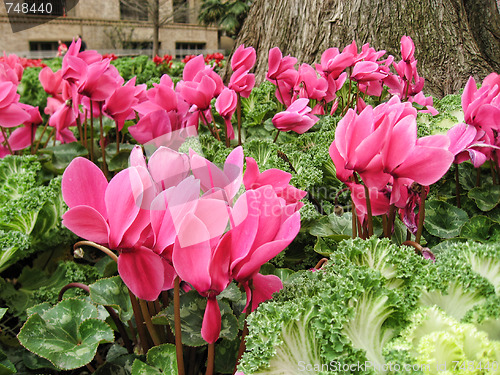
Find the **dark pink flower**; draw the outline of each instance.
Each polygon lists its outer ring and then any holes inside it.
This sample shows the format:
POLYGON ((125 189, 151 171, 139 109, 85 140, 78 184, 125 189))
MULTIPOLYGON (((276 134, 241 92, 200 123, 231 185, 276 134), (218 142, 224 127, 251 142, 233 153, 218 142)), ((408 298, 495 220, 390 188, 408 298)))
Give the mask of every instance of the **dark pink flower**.
POLYGON ((228 88, 225 88, 221 93, 217 99, 215 103, 215 107, 217 111, 224 119, 226 127, 226 131, 229 139, 234 139, 234 130, 231 121, 232 116, 236 110, 237 102, 237 95, 235 91, 228 88))
POLYGON ((246 48, 242 43, 235 51, 231 59, 231 67, 234 72, 244 67, 244 71, 248 71, 251 70, 255 63, 256 59, 256 50, 252 47, 248 47, 246 48))
POLYGON ((277 113, 272 120, 274 126, 281 131, 287 131, 291 130, 299 134, 303 134, 313 126, 319 119, 315 116, 310 114, 312 108, 308 107, 309 99, 301 98, 292 103, 285 111, 277 113))

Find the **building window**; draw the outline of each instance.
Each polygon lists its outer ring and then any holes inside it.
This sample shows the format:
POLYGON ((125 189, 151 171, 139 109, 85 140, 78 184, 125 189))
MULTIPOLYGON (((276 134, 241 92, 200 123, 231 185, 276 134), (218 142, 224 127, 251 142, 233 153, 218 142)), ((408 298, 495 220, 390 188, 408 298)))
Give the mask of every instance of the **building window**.
POLYGON ((187 55, 194 55, 202 53, 205 53, 206 43, 202 43, 182 42, 176 42, 176 58, 180 59, 184 58, 187 55))
POLYGON ((188 0, 174 0, 173 2, 174 16, 174 23, 189 23, 189 7, 188 0))
POLYGON ((27 11, 25 14, 31 15, 42 16, 48 16, 53 17, 66 16, 66 0, 24 0, 23 4, 27 4, 27 11))
MULTIPOLYGON (((30 51, 55 51, 55 53, 58 49, 58 42, 56 41, 30 41, 29 43, 30 51)), ((71 42, 64 42, 66 45, 70 45, 71 42)))
POLYGON ((127 20, 131 20, 148 21, 148 4, 147 0, 120 0, 120 11, 121 19, 127 20))

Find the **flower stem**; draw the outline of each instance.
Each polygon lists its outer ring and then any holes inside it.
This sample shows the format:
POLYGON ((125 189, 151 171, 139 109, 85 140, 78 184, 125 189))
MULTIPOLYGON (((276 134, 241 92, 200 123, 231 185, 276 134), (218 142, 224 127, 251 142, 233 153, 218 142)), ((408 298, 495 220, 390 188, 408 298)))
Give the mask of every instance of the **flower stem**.
POLYGON ((94 135, 93 116, 93 103, 91 99, 90 100, 90 129, 91 133, 90 148, 90 160, 93 161, 94 141, 94 135))
POLYGON ((146 326, 151 338, 152 338, 154 345, 157 346, 161 344, 161 342, 154 326, 152 322, 150 312, 149 313, 147 302, 139 298, 139 302, 141 310, 146 326))
POLYGON ((74 250, 75 250, 81 246, 84 245, 90 246, 102 251, 103 252, 109 256, 116 262, 118 261, 118 257, 109 249, 103 246, 98 244, 91 241, 80 241, 74 244, 74 250))
POLYGON ((237 93, 237 113, 238 131, 238 145, 242 145, 241 138, 241 124, 242 120, 241 102, 241 97, 240 93, 237 93))
POLYGON ((392 230, 394 226, 395 216, 396 212, 396 208, 394 204, 393 203, 390 207, 389 212, 387 227, 387 238, 391 238, 392 236, 392 230))
POLYGON ((456 164, 455 171, 455 176, 456 194, 456 200, 457 208, 461 208, 460 190, 459 177, 459 164, 456 164))
POLYGON ((137 329, 139 337, 143 351, 143 354, 146 354, 150 347, 149 345, 148 338, 145 331, 144 326, 143 319, 141 314, 139 305, 137 301, 137 297, 129 290, 128 291, 132 306, 133 312, 136 322, 137 329))
POLYGON ((205 375, 213 375, 214 366, 215 354, 215 345, 216 344, 212 343, 208 345, 208 352, 207 367, 205 375))
POLYGON ((104 141, 104 132, 102 114, 102 103, 99 104, 100 113, 99 117, 100 123, 100 142, 102 154, 102 160, 103 158, 102 164, 103 168, 103 172, 106 178, 108 178, 108 171, 106 161, 106 155, 104 141))
POLYGON ((36 154, 36 151, 37 153, 39 147, 44 134, 45 134, 47 128, 49 124, 48 120, 46 124, 45 124, 40 137, 36 144, 36 145, 32 154, 36 154))
POLYGON ((279 135, 280 134, 280 130, 278 129, 277 128, 277 132, 275 137, 273 141, 273 143, 276 143, 279 135))
POLYGON ((352 218, 352 237, 353 239, 357 237, 357 218, 355 206, 355 205, 353 200, 351 196, 351 204, 352 210, 351 208, 352 218))
POLYGON ((8 149, 11 155, 12 154, 13 156, 13 152, 8 140, 8 137, 4 128, 0 126, 1 132, 4 138, 4 142, 8 149))
POLYGON ((421 191, 419 207, 419 218, 418 227, 415 240, 416 243, 420 243, 423 227, 425 215, 425 202, 426 196, 425 187, 421 185, 421 191))
POLYGON ((180 311, 180 278, 177 276, 174 281, 174 312, 175 334, 175 340, 177 359, 178 371, 178 375, 185 375, 184 366, 184 361, 183 356, 181 324, 180 311))
POLYGON ((118 128, 118 124, 115 120, 116 132, 116 149, 117 155, 120 151, 120 132, 118 128))
POLYGON ((365 193, 365 197, 367 210, 368 230, 368 237, 371 237, 373 234, 373 221, 372 214, 371 203, 369 195, 369 190, 365 183, 364 187, 365 193))

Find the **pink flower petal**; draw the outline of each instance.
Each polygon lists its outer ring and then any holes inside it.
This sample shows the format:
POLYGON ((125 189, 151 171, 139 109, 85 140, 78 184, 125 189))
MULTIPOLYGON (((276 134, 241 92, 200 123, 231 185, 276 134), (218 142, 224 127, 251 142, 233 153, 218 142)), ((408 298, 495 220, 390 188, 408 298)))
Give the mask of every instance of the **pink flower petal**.
POLYGON ((71 207, 63 216, 62 219, 63 219, 62 224, 71 231, 77 235, 87 240, 106 245, 108 242, 109 227, 104 217, 96 210, 89 206, 82 205, 78 206, 71 207))
POLYGON ((141 299, 149 301, 153 301, 157 299, 164 286, 165 272, 163 263, 161 259, 157 254, 150 250, 145 248, 141 248, 126 252, 121 253, 118 258, 118 271, 124 282, 134 295, 141 299))
POLYGON ((220 334, 221 326, 221 315, 219 306, 217 300, 215 296, 207 298, 207 304, 204 315, 203 320, 201 332, 202 337, 207 343, 211 344, 215 343, 218 339, 220 334))
POLYGON ((105 192, 108 186, 108 182, 100 169, 93 163, 85 158, 79 157, 74 159, 66 169, 63 175, 61 188, 64 200, 70 208, 81 205, 89 206, 95 209, 105 218, 107 218, 107 212, 105 202, 105 192))

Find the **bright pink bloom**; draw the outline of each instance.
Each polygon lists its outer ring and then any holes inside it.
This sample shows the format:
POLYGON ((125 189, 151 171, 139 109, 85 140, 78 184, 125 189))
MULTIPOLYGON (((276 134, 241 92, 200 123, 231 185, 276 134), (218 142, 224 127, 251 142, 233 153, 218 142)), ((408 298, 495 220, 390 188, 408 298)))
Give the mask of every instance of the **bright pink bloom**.
POLYGON ((184 82, 180 90, 180 94, 185 101, 191 105, 195 105, 197 110, 204 111, 210 107, 210 103, 212 99, 215 95, 216 88, 216 84, 211 78, 207 76, 203 76, 199 82, 191 81, 184 82))
POLYGON ((277 80, 285 80, 293 83, 294 85, 297 75, 297 71, 293 68, 297 61, 297 59, 289 55, 283 58, 281 51, 278 47, 273 47, 269 52, 268 67, 269 67, 268 71, 266 75, 266 79, 273 83, 277 80))
POLYGON ((110 65, 109 60, 105 60, 97 62, 88 65, 86 71, 81 76, 79 82, 78 91, 81 95, 86 96, 95 101, 103 101, 109 98, 115 90, 123 84, 123 79, 119 74, 118 70, 112 65, 110 65))
POLYGON ((277 196, 284 199, 287 205, 293 205, 297 212, 303 205, 303 203, 299 201, 306 196, 307 192, 296 188, 292 185, 289 184, 292 176, 290 173, 275 168, 266 170, 261 173, 255 160, 250 157, 246 157, 246 170, 243 178, 243 182, 247 190, 253 190, 266 185, 271 185, 277 196))
POLYGON ((292 103, 286 110, 275 115, 272 120, 274 126, 281 131, 287 131, 292 130, 299 134, 303 134, 313 126, 319 119, 315 116, 310 114, 311 109, 308 105, 309 99, 301 98, 292 103))
MULTIPOLYGON (((377 216, 385 214, 389 211, 390 205, 390 191, 386 188, 379 190, 375 188, 368 188, 372 213, 373 216, 377 216)), ((367 213, 365 187, 360 184, 349 182, 348 184, 354 204, 356 208, 356 215, 361 218, 362 224, 367 218, 367 213)))
POLYGON ((400 44, 401 44, 401 53, 403 61, 408 62, 414 61, 414 57, 415 47, 411 37, 406 36, 402 36, 400 44))
POLYGON ((61 95, 62 91, 62 71, 60 70, 53 72, 50 67, 45 67, 40 71, 39 75, 39 79, 45 91, 52 96, 57 97, 61 95))
POLYGON ((314 99, 318 101, 322 100, 326 96, 326 92, 328 88, 328 83, 326 79, 322 77, 318 77, 317 73, 310 65, 306 64, 302 64, 298 70, 298 77, 297 82, 295 86, 295 90, 299 93, 299 98, 305 98, 314 99))
POLYGON ((193 175, 200 180, 201 186, 203 192, 217 194, 218 192, 222 193, 222 199, 227 202, 231 202, 238 192, 243 180, 243 150, 241 145, 232 151, 227 157, 222 170, 215 165, 192 150, 190 150, 190 159, 193 175))
POLYGON ((474 126, 463 123, 459 123, 448 130, 447 135, 450 139, 449 151, 452 152, 455 157, 454 163, 459 164, 465 161, 470 160, 476 168, 480 167, 487 159, 487 155, 482 151, 487 144, 480 140, 484 134, 483 130, 478 132, 474 126))
POLYGON ((225 88, 221 93, 217 99, 215 105, 217 112, 224 118, 226 129, 227 134, 229 139, 234 139, 234 129, 231 122, 231 118, 236 110, 237 102, 237 95, 235 91, 228 88, 225 88))
POLYGON ((238 93, 243 97, 248 98, 250 95, 252 90, 255 85, 255 75, 247 72, 249 71, 244 69, 246 68, 242 67, 235 71, 231 76, 230 81, 228 87, 238 93))
POLYGON ((340 75, 347 67, 353 65, 355 56, 348 50, 346 50, 341 53, 339 52, 338 48, 329 48, 322 53, 321 60, 321 64, 316 64, 316 70, 321 74, 325 76, 332 76, 333 79, 337 79, 340 75))
POLYGON ((19 94, 17 94, 17 86, 9 81, 0 82, 0 126, 7 127, 14 127, 24 123, 30 119, 30 116, 19 103, 19 94))
POLYGON ((135 118, 135 113, 132 107, 139 102, 136 96, 135 97, 136 91, 135 86, 131 85, 125 85, 117 88, 106 100, 102 109, 103 114, 115 120, 119 132, 123 127, 126 120, 135 118))
POLYGON ((153 237, 151 233, 146 230, 150 225, 149 214, 149 208, 156 193, 154 186, 146 169, 142 167, 131 167, 119 173, 108 183, 106 179, 98 167, 86 159, 82 158, 75 158, 63 174, 62 187, 63 198, 70 209, 63 216, 63 224, 76 234, 88 240, 102 244, 120 252, 118 259, 118 270, 125 283, 137 297, 148 300, 155 300, 164 288, 166 263, 160 256, 144 245, 153 237))
MULTIPOLYGON (((254 190, 246 191, 235 204, 232 217, 234 226, 226 236, 230 235, 231 247, 231 258, 230 269, 232 277, 237 281, 242 283, 247 293, 247 306, 252 296, 256 298, 257 303, 269 296, 269 292, 256 289, 252 292, 248 282, 255 277, 262 279, 258 274, 260 267, 286 248, 300 231, 300 213, 289 209, 276 194, 272 186, 267 185, 254 190)), ((281 289, 280 281, 273 278, 271 281, 277 289, 281 289)), ((257 307, 253 303, 252 308, 257 307)))
POLYGON ((388 75, 379 71, 379 66, 376 62, 366 61, 362 61, 355 64, 350 78, 355 81, 361 83, 365 83, 369 81, 378 81, 386 77, 388 75))
POLYGON ((200 199, 194 213, 190 212, 185 215, 180 224, 173 248, 172 257, 172 262, 179 277, 193 286, 202 296, 207 297, 207 304, 203 320, 201 332, 203 339, 209 343, 213 343, 219 338, 221 326, 221 315, 216 296, 225 289, 231 280, 229 272, 230 253, 231 249, 227 240, 221 240, 220 236, 227 226, 229 217, 227 203, 217 199, 200 199))
POLYGON ((49 125, 56 128, 56 139, 64 143, 69 143, 77 141, 74 135, 69 129, 70 126, 76 126, 76 120, 75 113, 72 107, 68 104, 64 103, 52 114, 49 120, 49 125))
POLYGON ((248 47, 246 48, 242 43, 235 51, 231 59, 231 67, 234 72, 242 68, 246 71, 251 70, 255 63, 256 59, 256 50, 252 47, 248 47))

